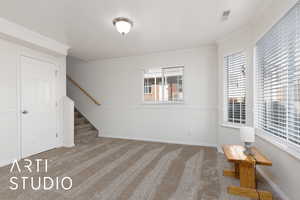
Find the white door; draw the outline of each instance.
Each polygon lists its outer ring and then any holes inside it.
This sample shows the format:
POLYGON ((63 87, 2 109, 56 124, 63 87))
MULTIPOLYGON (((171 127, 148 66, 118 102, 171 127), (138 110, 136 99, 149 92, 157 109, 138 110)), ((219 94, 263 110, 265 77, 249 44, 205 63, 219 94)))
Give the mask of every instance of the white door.
POLYGON ((21 58, 21 117, 21 141, 22 157, 26 157, 38 153, 51 149, 56 147, 57 141, 56 139, 57 129, 56 86, 56 65, 23 56, 21 58))

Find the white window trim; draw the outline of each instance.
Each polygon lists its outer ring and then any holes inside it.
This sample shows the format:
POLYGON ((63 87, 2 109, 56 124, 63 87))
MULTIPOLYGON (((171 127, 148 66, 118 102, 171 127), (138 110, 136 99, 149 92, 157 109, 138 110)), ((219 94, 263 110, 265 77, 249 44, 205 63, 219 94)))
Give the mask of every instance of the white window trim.
MULTIPOLYGON (((184 65, 179 65, 171 67, 149 68, 152 69, 162 69, 173 68, 177 68, 182 67, 183 69, 182 81, 182 85, 183 91, 182 90, 183 96, 183 100, 181 101, 145 101, 144 96, 144 76, 145 70, 143 71, 142 76, 142 105, 184 105, 185 103, 185 69, 186 69, 184 65)), ((163 91, 162 91, 163 93, 165 92, 163 91)), ((155 81, 156 83, 156 78, 155 81)), ((164 81, 163 79, 162 81, 164 81)))
MULTIPOLYGON (((253 114, 254 122, 254 127, 259 131, 256 131, 256 135, 257 135, 272 144, 276 146, 282 150, 290 154, 298 159, 300 159, 300 145, 294 144, 293 142, 289 141, 289 135, 287 131, 286 135, 286 139, 284 139, 280 137, 273 134, 267 132, 258 127, 257 126, 257 97, 257 92, 258 94, 256 80, 257 72, 256 74, 257 66, 257 62, 256 64, 257 59, 256 50, 257 46, 257 42, 262 38, 270 31, 271 31, 273 27, 277 25, 284 17, 284 16, 288 15, 290 11, 294 9, 294 6, 287 10, 287 11, 285 15, 279 18, 279 20, 275 23, 263 34, 260 37, 255 43, 253 50, 253 86, 254 90, 253 94, 254 104, 254 116, 253 114)), ((295 5, 299 3, 297 1, 297 3, 295 5)), ((288 113, 287 116, 288 118, 288 113)))
POLYGON ((183 101, 167 101, 161 102, 163 101, 158 102, 150 101, 145 101, 141 104, 144 105, 182 105, 186 103, 183 101))
MULTIPOLYGON (((280 137, 273 134, 268 133, 262 129, 257 127, 257 104, 256 102, 257 98, 257 94, 256 73, 257 67, 256 63, 257 59, 256 50, 257 46, 255 45, 254 44, 253 51, 253 58, 252 56, 253 62, 253 86, 252 84, 253 90, 254 111, 253 120, 256 131, 256 136, 257 136, 266 142, 271 144, 275 146, 275 147, 288 154, 294 158, 298 160, 300 160, 300 147, 287 139, 283 139, 280 137)), ((269 30, 268 30, 260 36, 260 38, 254 43, 256 44, 264 35, 270 31, 273 26, 271 26, 269 30)), ((273 25, 277 24, 277 22, 274 24, 273 25)), ((280 17, 280 19, 278 21, 282 19, 280 17)), ((287 14, 289 11, 288 9, 287 14)))
POLYGON ((283 151, 289 154, 295 158, 299 160, 300 160, 300 149, 296 145, 291 142, 289 142, 286 140, 281 139, 279 136, 269 134, 264 131, 260 129, 256 128, 256 135, 265 141, 273 145, 283 151))
POLYGON ((248 104, 247 98, 248 94, 248 88, 247 90, 248 85, 247 82, 249 78, 248 65, 249 67, 248 58, 248 54, 245 52, 248 52, 244 49, 239 49, 235 51, 233 51, 231 52, 223 55, 222 60, 222 72, 223 78, 222 76, 223 84, 223 109, 222 114, 223 112, 222 122, 220 125, 220 126, 230 128, 239 129, 242 127, 243 127, 247 126, 248 122, 248 108, 247 110, 248 104), (245 81, 246 86, 245 105, 245 122, 244 124, 240 123, 229 122, 228 119, 228 112, 227 108, 228 104, 228 100, 226 91, 225 87, 227 87, 228 86, 223 83, 226 81, 224 81, 227 76, 225 73, 226 72, 224 68, 225 66, 224 67, 225 58, 236 53, 244 53, 246 57, 245 67, 246 69, 246 83, 245 81))
POLYGON ((221 124, 219 125, 226 128, 239 129, 246 126, 245 124, 238 124, 236 123, 234 124, 227 122, 228 123, 224 122, 221 124))

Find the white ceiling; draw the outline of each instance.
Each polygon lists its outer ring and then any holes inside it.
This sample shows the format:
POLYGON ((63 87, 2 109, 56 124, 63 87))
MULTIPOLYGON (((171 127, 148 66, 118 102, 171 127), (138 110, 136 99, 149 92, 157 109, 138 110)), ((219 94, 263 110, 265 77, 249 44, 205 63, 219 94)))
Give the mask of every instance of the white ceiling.
POLYGON ((0 16, 35 31, 71 46, 70 55, 86 60, 89 60, 138 55, 162 51, 196 47, 205 44, 212 44, 219 38, 248 23, 263 8, 272 0, 161 0, 20 0, 0 0, 0 16), (121 36, 112 25, 112 19, 116 17, 127 17, 134 21, 134 26, 131 32, 125 36, 121 36), (228 9, 232 10, 229 20, 223 22, 221 16, 223 11, 228 9))

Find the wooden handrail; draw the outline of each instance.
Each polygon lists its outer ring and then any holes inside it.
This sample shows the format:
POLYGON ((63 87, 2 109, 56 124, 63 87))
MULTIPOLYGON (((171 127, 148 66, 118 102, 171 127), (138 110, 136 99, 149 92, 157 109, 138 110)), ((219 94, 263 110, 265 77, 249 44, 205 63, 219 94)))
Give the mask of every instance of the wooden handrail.
POLYGON ((94 98, 85 90, 74 80, 68 75, 67 74, 67 79, 72 83, 78 88, 88 97, 97 105, 102 105, 94 98))

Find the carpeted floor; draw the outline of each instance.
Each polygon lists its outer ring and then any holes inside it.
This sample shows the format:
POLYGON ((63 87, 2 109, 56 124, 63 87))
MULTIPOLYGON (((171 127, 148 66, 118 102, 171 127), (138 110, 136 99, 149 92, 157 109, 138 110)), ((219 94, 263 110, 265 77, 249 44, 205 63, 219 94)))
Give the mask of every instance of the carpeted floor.
MULTIPOLYGON (((0 168, 0 200, 71 200, 131 200, 232 200, 247 199, 228 195, 226 192, 226 187, 231 184, 238 185, 238 181, 231 178, 221 176, 224 167, 230 167, 222 154, 218 154, 215 148, 170 144, 157 143, 127 140, 103 138, 98 138, 94 142, 87 144, 79 145, 73 148, 64 148, 56 149, 30 157, 31 160, 37 159, 48 159, 48 172, 44 173, 44 165, 41 166, 40 173, 23 170, 20 174, 16 169, 11 174, 9 171, 11 166, 0 168), (25 190, 22 189, 21 178, 17 180, 19 189, 13 191, 8 189, 12 184, 8 181, 12 176, 21 177, 32 177, 35 182, 41 176, 57 177, 60 179, 67 176, 71 177, 73 181, 72 189, 67 191, 54 189, 50 191, 39 190, 35 191, 31 189, 30 184, 26 186, 25 190)), ((259 178, 258 185, 259 188, 271 191, 270 186, 261 178, 259 178)), ((36 164, 32 170, 36 172, 36 164)), ((279 200, 275 193, 274 199, 279 200)), ((20 162, 20 168, 22 168, 22 162, 20 162)))

